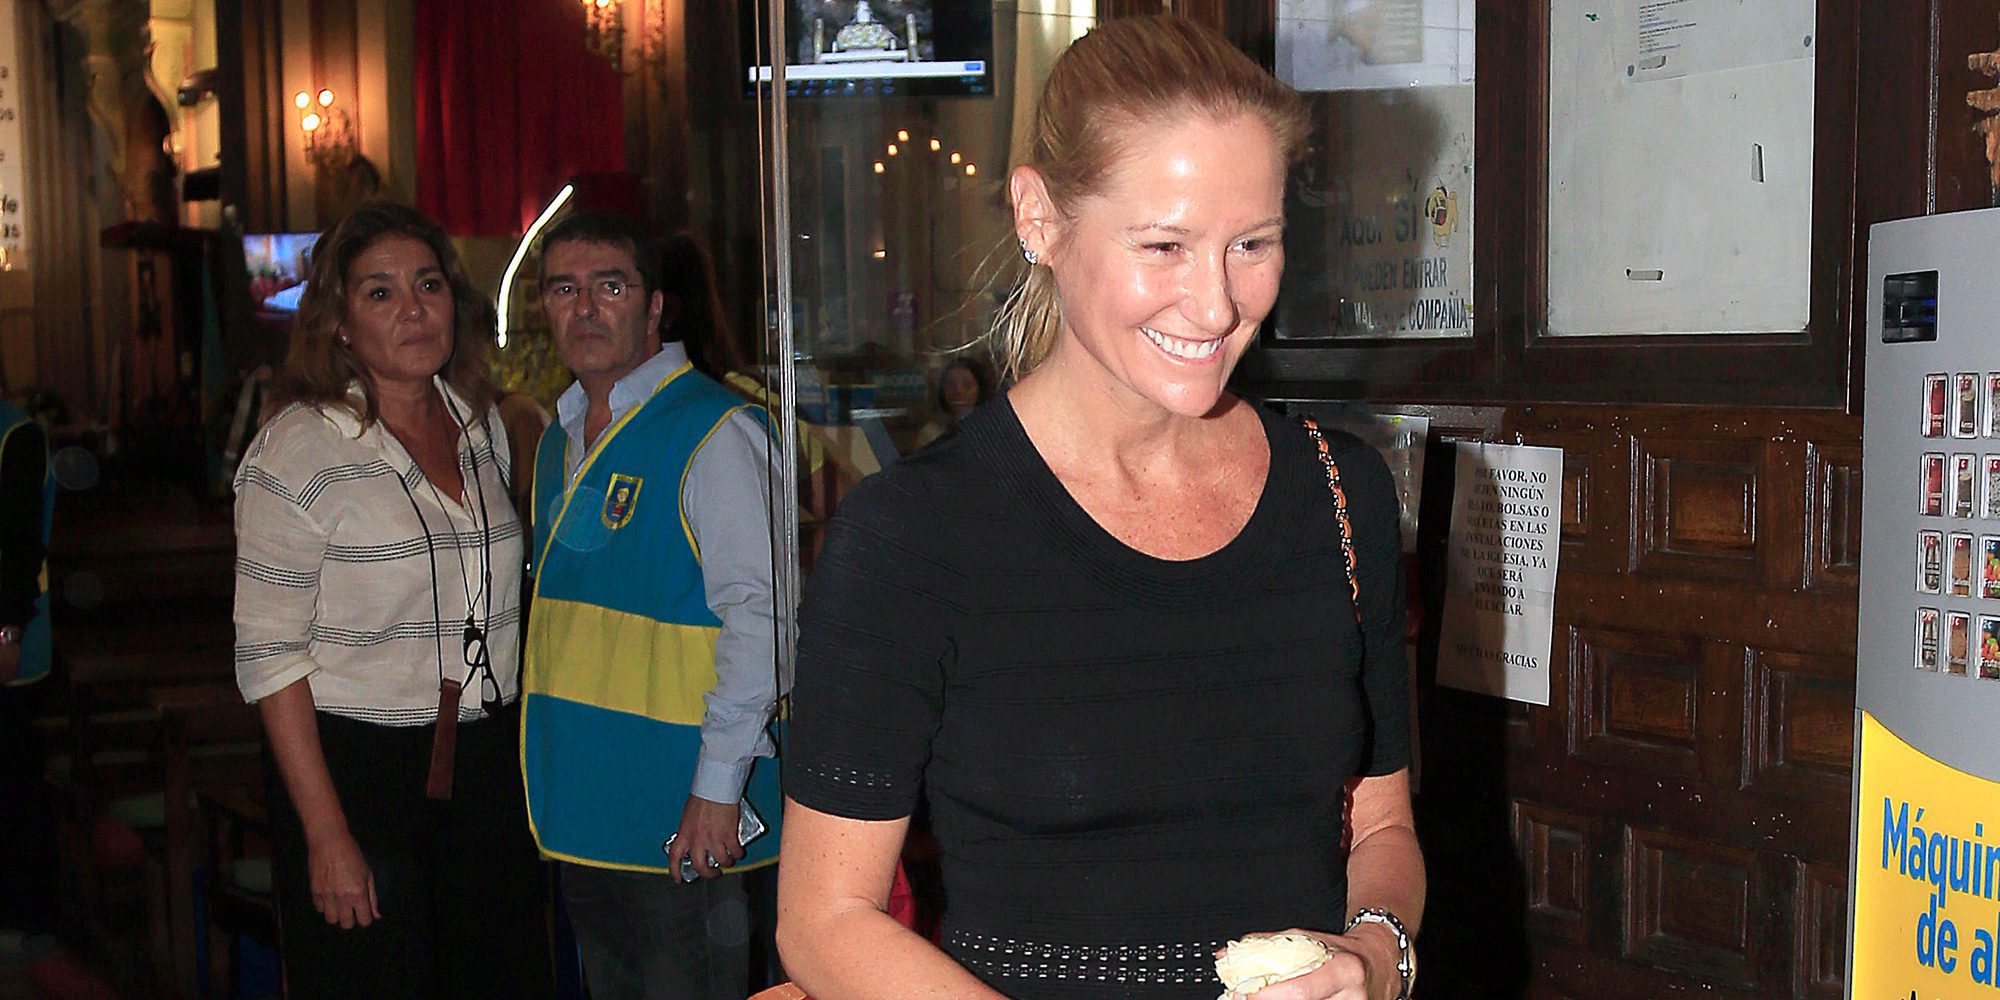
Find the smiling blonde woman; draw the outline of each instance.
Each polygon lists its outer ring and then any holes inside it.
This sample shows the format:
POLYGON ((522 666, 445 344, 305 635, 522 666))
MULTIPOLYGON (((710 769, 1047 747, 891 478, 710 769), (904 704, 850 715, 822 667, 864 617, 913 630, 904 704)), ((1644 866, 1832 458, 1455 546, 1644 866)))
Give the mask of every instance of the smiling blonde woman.
POLYGON ((958 432, 860 486, 835 519, 803 606, 791 746, 778 939, 786 966, 813 997, 1216 997, 1215 952, 1230 940, 1295 928, 1328 947, 1326 964, 1255 993, 1259 1000, 1382 1000, 1407 994, 1425 884, 1409 804, 1407 701, 1395 498, 1382 460, 1348 435, 1320 436, 1228 392, 1228 376, 1274 303, 1283 266, 1284 187, 1306 127, 1297 97, 1210 30, 1166 16, 1108 21, 1072 46, 1055 66, 1038 109, 1032 160, 1009 178, 1016 233, 1029 272, 997 331, 1016 386, 960 422, 958 432), (938 948, 883 915, 898 850, 920 798, 942 848, 947 906, 938 948))

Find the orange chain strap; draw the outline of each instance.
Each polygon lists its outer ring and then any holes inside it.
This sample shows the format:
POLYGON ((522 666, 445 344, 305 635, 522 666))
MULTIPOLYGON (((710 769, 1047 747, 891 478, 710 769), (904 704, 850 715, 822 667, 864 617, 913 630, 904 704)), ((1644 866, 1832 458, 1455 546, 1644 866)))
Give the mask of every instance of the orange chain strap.
POLYGON ((1353 531, 1348 512, 1348 505, 1337 465, 1331 454, 1327 440, 1313 417, 1301 415, 1300 420, 1317 449, 1318 456, 1325 470, 1328 485, 1333 501, 1334 513, 1340 532, 1346 575, 1352 595, 1357 624, 1360 620, 1359 591, 1356 558, 1353 545, 1353 531))

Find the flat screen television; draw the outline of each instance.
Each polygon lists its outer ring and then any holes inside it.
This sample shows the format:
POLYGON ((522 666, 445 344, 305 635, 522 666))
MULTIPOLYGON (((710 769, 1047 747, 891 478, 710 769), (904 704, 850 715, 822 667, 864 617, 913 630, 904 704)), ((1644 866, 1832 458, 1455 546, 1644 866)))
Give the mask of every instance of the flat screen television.
MULTIPOLYGON (((993 93, 993 15, 991 0, 786 0, 786 48, 784 69, 787 97, 985 96, 993 93)), ((760 0, 739 0, 740 49, 746 72, 746 94, 753 96, 775 76, 765 57, 755 7, 760 0)))
POLYGON ((311 254, 319 233, 278 233, 274 234, 246 234, 243 238, 243 248, 252 301, 259 311, 289 315, 297 312, 309 269, 311 254))

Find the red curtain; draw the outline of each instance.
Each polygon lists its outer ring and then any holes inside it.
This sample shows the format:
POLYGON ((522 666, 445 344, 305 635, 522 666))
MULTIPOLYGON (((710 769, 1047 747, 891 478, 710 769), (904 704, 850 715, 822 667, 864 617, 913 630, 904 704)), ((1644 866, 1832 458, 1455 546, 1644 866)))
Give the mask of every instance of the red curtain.
POLYGON ((418 155, 417 206, 455 235, 508 236, 522 233, 566 179, 578 173, 622 171, 625 167, 622 83, 606 59, 585 49, 582 3, 577 0, 427 0, 416 4, 415 88, 418 155))

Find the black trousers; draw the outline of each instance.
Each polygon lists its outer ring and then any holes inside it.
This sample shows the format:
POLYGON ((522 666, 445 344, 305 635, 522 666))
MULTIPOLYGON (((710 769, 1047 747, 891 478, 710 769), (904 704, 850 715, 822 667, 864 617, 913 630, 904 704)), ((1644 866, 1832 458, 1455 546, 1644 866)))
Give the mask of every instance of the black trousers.
POLYGON ((561 862, 557 878, 582 959, 587 987, 591 1000, 741 1000, 750 993, 750 940, 755 931, 743 873, 729 874, 685 884, 668 875, 598 868, 561 862))
POLYGON ((453 799, 435 802, 423 794, 434 728, 377 726, 319 712, 320 741, 347 821, 373 875, 381 917, 366 928, 340 929, 313 907, 303 830, 280 777, 272 795, 274 869, 286 979, 291 1000, 319 998, 546 998, 553 994, 548 923, 547 875, 528 830, 518 757, 518 708, 510 708, 498 717, 458 725, 453 799))
POLYGON ((40 740, 32 725, 44 689, 53 682, 47 679, 19 686, 0 686, 0 930, 13 930, 31 934, 54 932, 57 925, 57 851, 53 820, 43 779, 44 757, 40 740))

